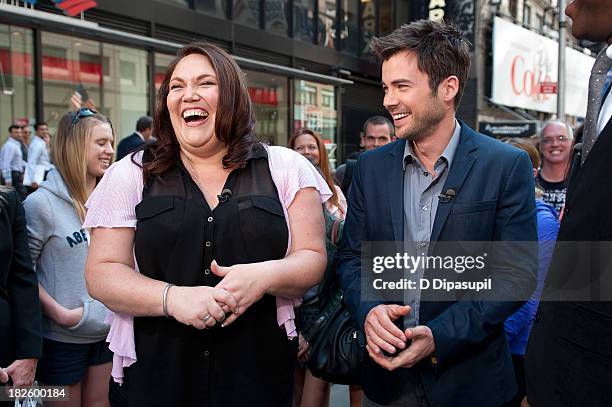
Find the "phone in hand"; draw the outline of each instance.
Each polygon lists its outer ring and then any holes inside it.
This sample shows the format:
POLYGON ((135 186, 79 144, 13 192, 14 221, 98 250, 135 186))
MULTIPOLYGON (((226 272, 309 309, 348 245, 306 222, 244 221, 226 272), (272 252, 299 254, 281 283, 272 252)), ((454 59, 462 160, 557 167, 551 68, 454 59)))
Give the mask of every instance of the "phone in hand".
POLYGON ((87 91, 81 83, 78 83, 76 87, 76 92, 80 94, 82 102, 84 102, 88 100, 89 98, 87 91))

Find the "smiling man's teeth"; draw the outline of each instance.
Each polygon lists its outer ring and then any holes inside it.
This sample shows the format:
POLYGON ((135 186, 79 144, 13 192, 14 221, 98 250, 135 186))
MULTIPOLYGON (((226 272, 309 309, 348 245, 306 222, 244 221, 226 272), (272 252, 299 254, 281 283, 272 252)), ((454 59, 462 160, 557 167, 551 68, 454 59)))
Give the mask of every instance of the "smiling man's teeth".
POLYGON ((198 109, 194 109, 190 110, 187 110, 183 112, 183 117, 184 119, 188 117, 193 116, 207 117, 208 115, 208 113, 206 111, 198 109))
POLYGON ((410 114, 406 113, 398 113, 400 114, 396 114, 392 115, 393 119, 396 120, 401 120, 403 118, 408 116, 410 114))

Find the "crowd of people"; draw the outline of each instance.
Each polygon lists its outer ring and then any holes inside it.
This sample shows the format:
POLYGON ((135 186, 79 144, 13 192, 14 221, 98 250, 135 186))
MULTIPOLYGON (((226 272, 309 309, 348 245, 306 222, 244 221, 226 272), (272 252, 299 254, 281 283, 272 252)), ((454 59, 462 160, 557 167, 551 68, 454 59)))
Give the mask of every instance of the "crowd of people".
MULTIPOLYGON (((567 279, 571 261, 585 255, 555 242, 608 240, 612 229, 606 176, 610 176, 612 98, 608 84, 612 65, 612 28, 604 0, 587 7, 577 0, 567 8, 576 37, 608 43, 596 60, 585 126, 577 132, 561 120, 546 121, 536 139, 495 140, 474 131, 456 116, 470 68, 469 45, 459 30, 444 23, 421 20, 407 24, 370 44, 382 65, 383 104, 392 119, 377 115, 364 122, 360 141, 363 150, 333 172, 323 138, 312 129, 299 129, 289 140, 287 148, 262 144, 255 133, 255 114, 242 71, 229 54, 209 43, 193 43, 181 48, 167 70, 160 87, 155 113, 138 119, 135 132, 117 145, 112 121, 78 99, 62 118, 52 138, 47 123, 37 123, 30 141, 30 126, 12 125, 0 153, 0 382, 13 386, 67 386, 70 398, 62 401, 44 401, 44 406, 262 406, 329 407, 330 385, 309 369, 310 342, 302 335, 327 317, 321 313, 321 282, 330 276, 338 281, 346 307, 366 337, 360 380, 350 383, 350 406, 606 406, 612 372, 611 312, 605 283, 591 300, 550 299, 567 279), (364 291, 364 242, 396 242, 409 255, 441 254, 441 243, 471 242, 537 242, 538 252, 512 246, 516 252, 486 266, 492 289, 441 300, 422 288, 404 290, 397 301, 370 297, 364 291), (339 223, 343 232, 334 257, 325 250, 339 223)), ((609 277, 610 255, 597 250, 588 270, 573 267, 572 273, 588 273, 586 288, 609 277)), ((431 272, 424 267, 415 267, 412 278, 427 279, 431 272)))

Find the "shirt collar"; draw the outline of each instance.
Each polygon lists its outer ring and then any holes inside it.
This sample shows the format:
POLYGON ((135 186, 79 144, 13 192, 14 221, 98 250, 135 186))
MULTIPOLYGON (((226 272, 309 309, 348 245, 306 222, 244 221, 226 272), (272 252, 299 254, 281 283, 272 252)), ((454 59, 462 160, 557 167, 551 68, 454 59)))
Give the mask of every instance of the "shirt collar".
POLYGON ((143 136, 140 132, 136 131, 134 133, 138 135, 141 139, 142 141, 146 141, 145 140, 143 136))
MULTIPOLYGON (((449 142, 440 157, 447 161, 448 168, 450 168, 459 143, 461 130, 461 126, 457 120, 455 120, 455 125, 453 133, 449 142)), ((412 147, 412 143, 408 140, 407 140, 405 145, 405 149, 403 159, 403 165, 404 171, 406 168, 406 164, 417 158, 412 147)))
POLYGON ((610 59, 612 59, 612 44, 611 44, 607 47, 606 52, 606 56, 610 59))

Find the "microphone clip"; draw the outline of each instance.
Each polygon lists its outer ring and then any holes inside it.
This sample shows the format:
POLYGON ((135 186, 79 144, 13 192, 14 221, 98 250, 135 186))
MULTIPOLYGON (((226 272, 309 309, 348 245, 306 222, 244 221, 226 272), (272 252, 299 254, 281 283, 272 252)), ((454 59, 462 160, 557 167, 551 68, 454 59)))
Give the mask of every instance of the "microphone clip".
POLYGON ((454 189, 450 188, 445 192, 444 193, 440 193, 438 197, 441 203, 447 203, 454 199, 456 195, 456 191, 454 189))
POLYGON ((224 203, 228 201, 229 201, 232 196, 232 191, 229 189, 223 189, 221 193, 222 194, 217 195, 217 197, 219 201, 219 203, 224 203))

